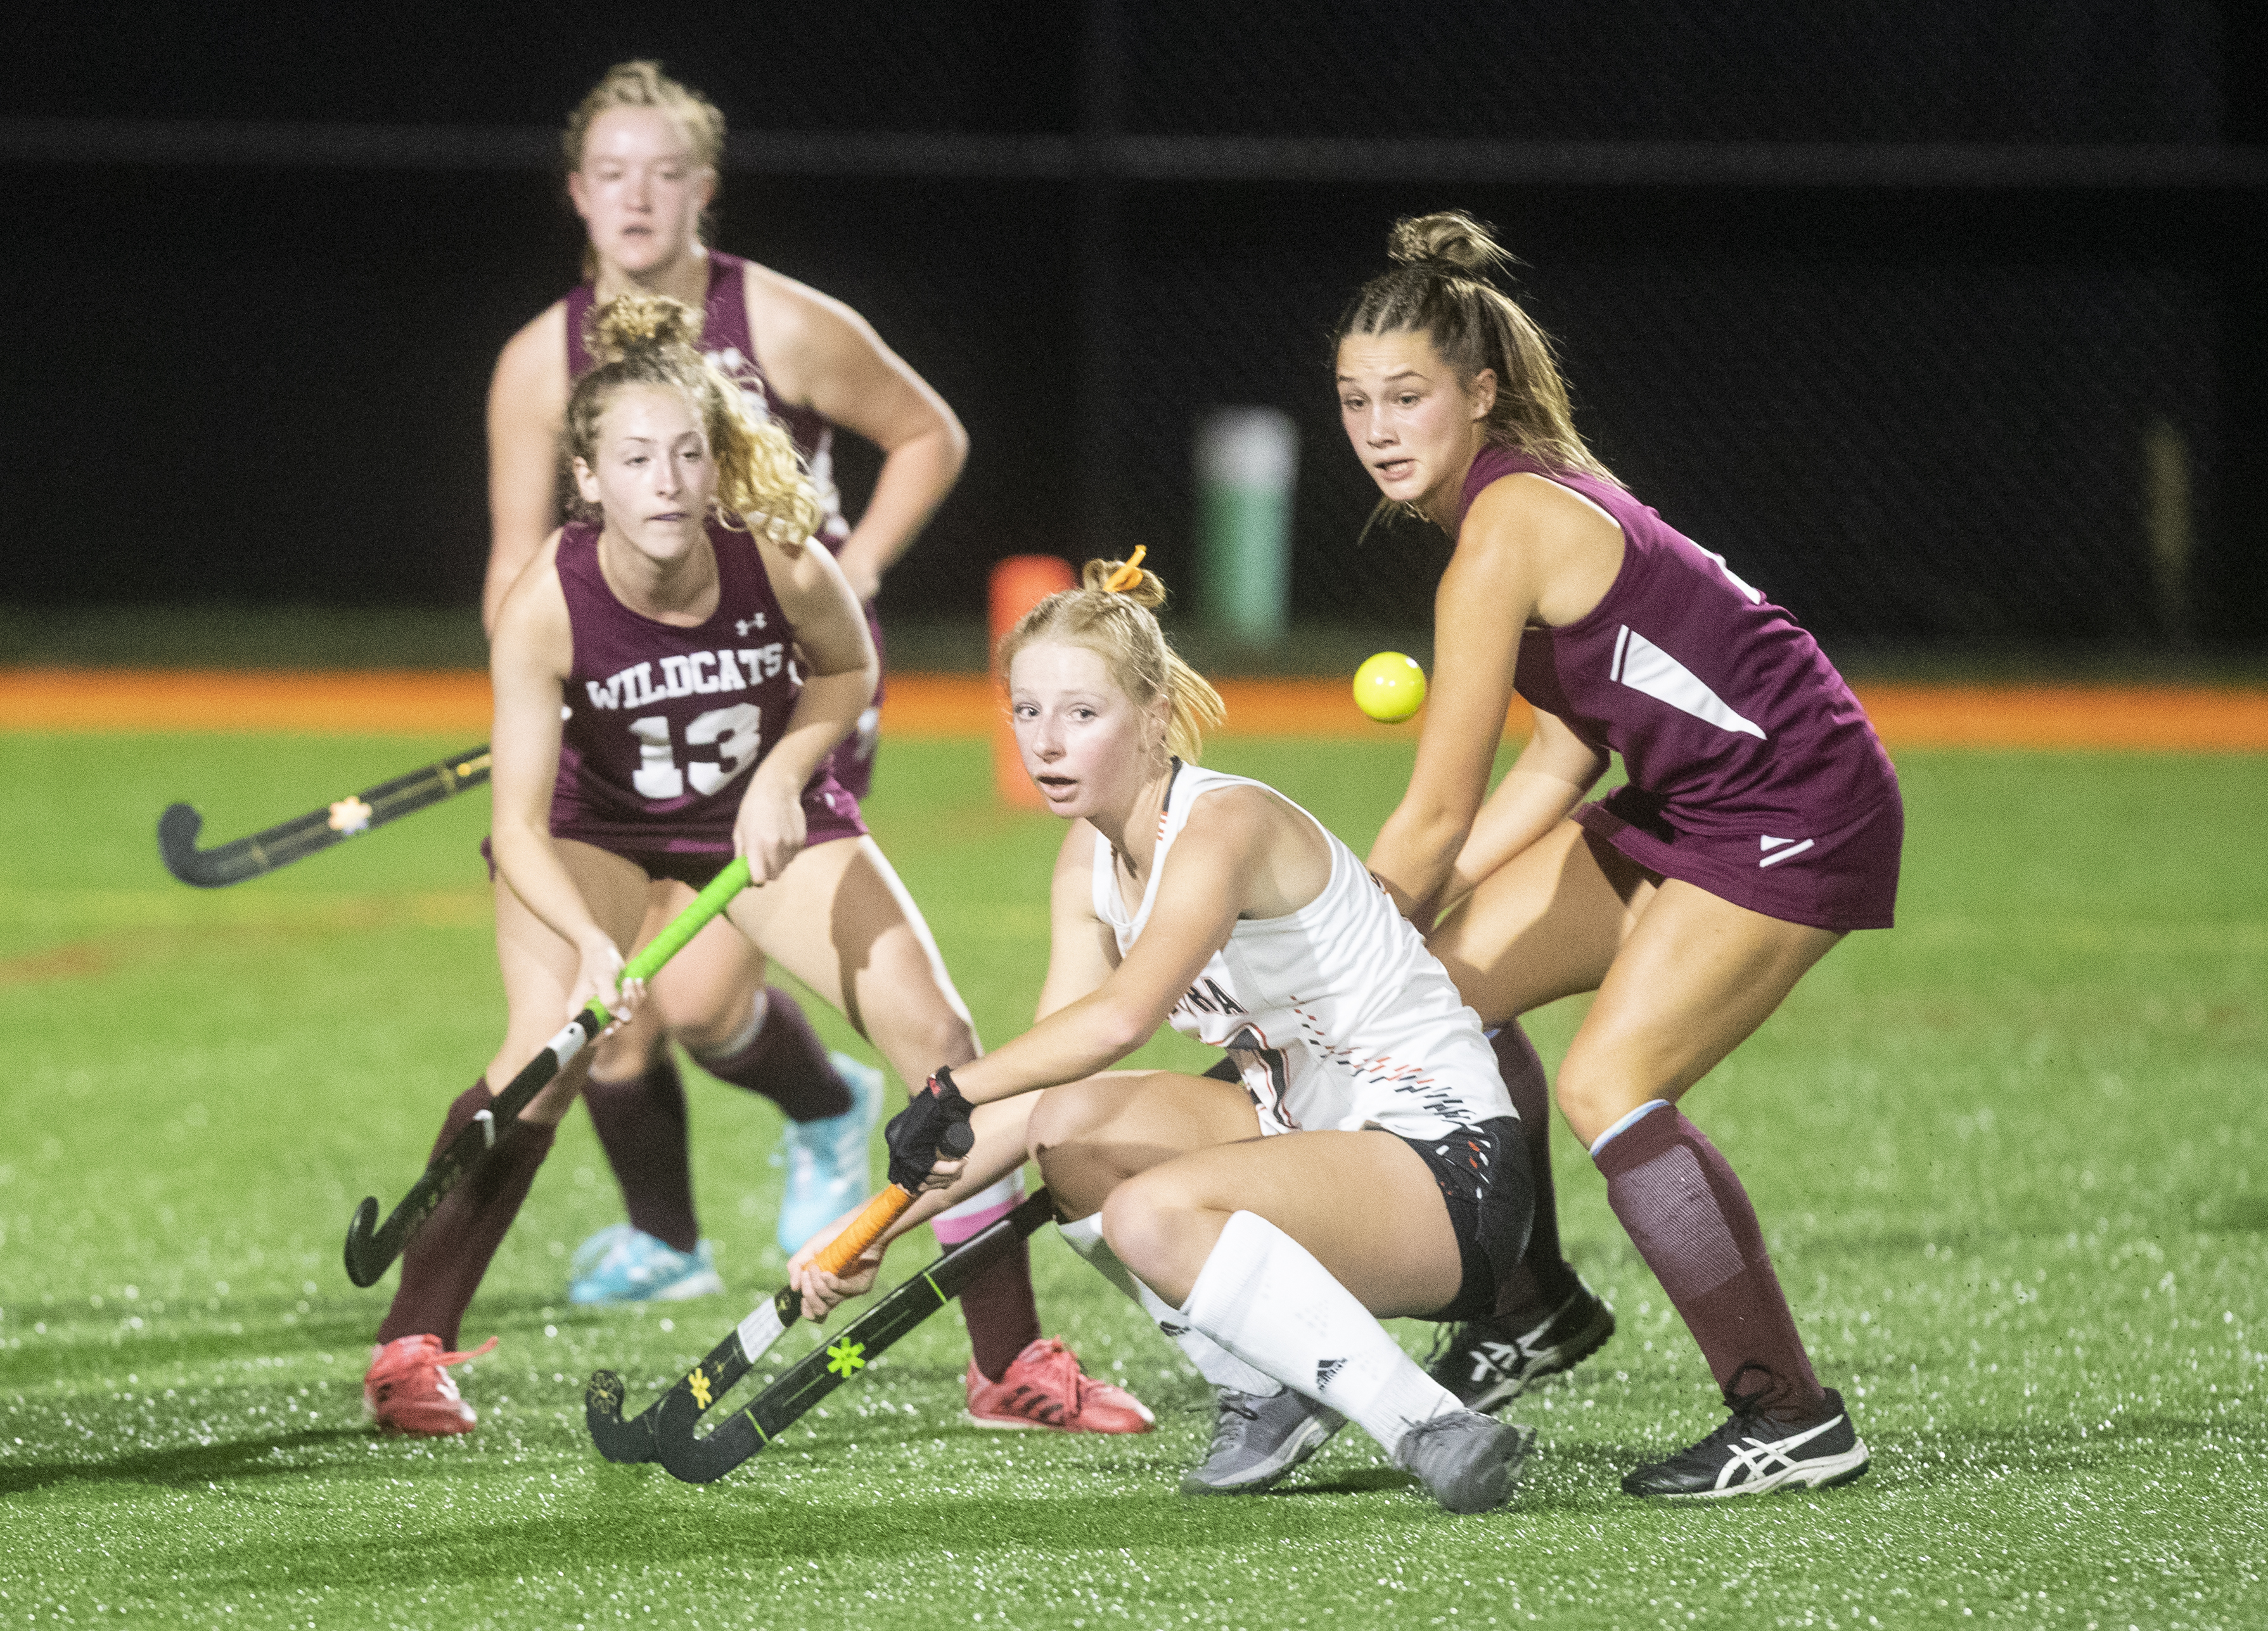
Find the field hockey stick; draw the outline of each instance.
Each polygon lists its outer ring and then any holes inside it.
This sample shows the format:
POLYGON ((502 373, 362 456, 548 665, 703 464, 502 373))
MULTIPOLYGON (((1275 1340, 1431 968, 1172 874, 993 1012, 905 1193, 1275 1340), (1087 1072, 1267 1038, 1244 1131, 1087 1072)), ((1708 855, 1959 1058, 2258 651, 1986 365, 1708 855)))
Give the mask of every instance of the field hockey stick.
POLYGON ((218 888, 263 874, 486 782, 490 779, 490 751, 484 744, 251 835, 202 851, 195 846, 203 819, 193 806, 182 802, 169 805, 159 819, 158 835, 161 857, 168 871, 180 882, 202 888, 218 888))
MULTIPOLYGON (((528 1103, 586 1046, 614 1021, 607 1008, 594 997, 444 1149, 379 1228, 377 1198, 365 1197, 350 1220, 343 1256, 349 1278, 359 1288, 373 1285, 433 1211, 469 1171, 478 1165, 528 1103)), ((747 857, 738 856, 654 940, 629 960, 619 977, 623 981, 649 979, 732 901, 750 879, 747 857)))
MULTIPOLYGON (((703 1407, 740 1379, 785 1333, 800 1316, 801 1296, 791 1287, 784 1287, 741 1321, 675 1386, 688 1391, 703 1407)), ((654 1425, 662 1400, 627 1421, 622 1414, 626 1392, 620 1376, 612 1370, 594 1371, 585 1392, 585 1426, 603 1458, 617 1464, 655 1460, 654 1425)), ((885 1187, 812 1262, 812 1267, 836 1275, 872 1245, 902 1214, 915 1196, 894 1183, 885 1187)), ((973 1148, 973 1133, 965 1122, 947 1127, 939 1143, 939 1155, 956 1159, 973 1148)))
POLYGON ((702 1414, 746 1369, 726 1374, 698 1370, 669 1391, 655 1407, 653 1435, 658 1458, 674 1478, 701 1484, 721 1478, 770 1444, 818 1402, 961 1291, 969 1281, 997 1262, 1016 1240, 1028 1236, 1052 1217, 1052 1200, 1044 1188, 922 1272, 897 1286, 830 1343, 812 1351, 703 1439, 694 1436, 702 1414))

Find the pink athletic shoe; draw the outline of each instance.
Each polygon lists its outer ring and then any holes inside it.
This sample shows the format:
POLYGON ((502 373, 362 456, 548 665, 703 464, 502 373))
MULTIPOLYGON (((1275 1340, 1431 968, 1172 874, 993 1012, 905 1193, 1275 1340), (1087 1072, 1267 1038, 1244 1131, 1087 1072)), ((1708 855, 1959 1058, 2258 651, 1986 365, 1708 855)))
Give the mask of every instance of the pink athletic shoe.
POLYGON ((1138 1433, 1148 1431, 1154 1423, 1153 1414, 1129 1392, 1085 1376, 1075 1355, 1061 1340, 1042 1338, 1024 1347, 998 1382, 985 1379, 972 1358, 966 1378, 968 1407, 963 1419, 975 1426, 995 1429, 1050 1429, 1070 1432, 1138 1433))
POLYGON ((470 1432, 476 1424, 476 1414, 463 1400, 446 1368, 483 1355, 497 1346, 497 1338, 469 1352, 446 1352, 437 1335, 417 1334, 395 1339, 377 1348, 364 1379, 364 1408, 383 1433, 436 1436, 470 1432))

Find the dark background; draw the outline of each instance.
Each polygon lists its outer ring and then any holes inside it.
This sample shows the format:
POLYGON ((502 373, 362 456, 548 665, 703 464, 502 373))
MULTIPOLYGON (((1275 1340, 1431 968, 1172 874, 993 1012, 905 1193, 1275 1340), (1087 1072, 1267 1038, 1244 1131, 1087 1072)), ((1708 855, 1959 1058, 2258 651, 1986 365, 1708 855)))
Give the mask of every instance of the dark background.
POLYGON ((0 26, 13 87, 0 150, 7 186, 4 600, 19 607, 210 603, 456 607, 475 603, 487 539, 481 403, 497 348, 574 278, 580 241, 550 158, 563 116, 612 61, 653 55, 722 105, 735 132, 718 240, 850 301, 956 406, 974 437, 968 475, 886 590, 886 617, 981 616, 984 563, 1012 552, 1083 555, 1145 541, 1170 582, 1188 577, 1192 426, 1212 405, 1275 403, 1302 427, 1293 609, 1305 623, 1422 625, 1445 543, 1414 524, 1353 545, 1373 492, 1340 437, 1325 364, 1327 331, 1398 215, 1454 205, 1492 221, 1525 263, 1518 292, 1560 342, 1586 434, 1638 494, 1841 647, 2196 651, 2268 643, 2268 197, 2260 9, 2195 0, 1890 0, 1869 8, 1615 0, 1573 5, 1099 0, 1036 8, 961 4, 709 7, 641 22, 617 7, 215 11, 86 4, 0 26), (2154 424, 2186 451, 2195 545, 2184 590, 2153 580, 2144 446, 2154 424))

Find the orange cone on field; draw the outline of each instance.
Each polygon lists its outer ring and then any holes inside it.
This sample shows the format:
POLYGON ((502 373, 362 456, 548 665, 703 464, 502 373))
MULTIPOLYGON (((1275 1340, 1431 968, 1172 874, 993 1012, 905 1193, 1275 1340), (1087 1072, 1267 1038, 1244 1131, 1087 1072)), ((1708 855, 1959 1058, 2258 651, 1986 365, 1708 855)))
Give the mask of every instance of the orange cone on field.
POLYGON ((1077 586, 1077 578, 1068 562, 1052 555, 1021 555, 1005 558, 993 566, 990 577, 989 647, 992 653, 992 674, 1003 703, 996 715, 992 735, 992 757, 997 792, 1003 801, 1016 808, 1039 811, 1047 806, 1023 769, 1005 707, 1005 676, 998 669, 997 653, 999 642, 1027 612, 1049 596, 1077 586))

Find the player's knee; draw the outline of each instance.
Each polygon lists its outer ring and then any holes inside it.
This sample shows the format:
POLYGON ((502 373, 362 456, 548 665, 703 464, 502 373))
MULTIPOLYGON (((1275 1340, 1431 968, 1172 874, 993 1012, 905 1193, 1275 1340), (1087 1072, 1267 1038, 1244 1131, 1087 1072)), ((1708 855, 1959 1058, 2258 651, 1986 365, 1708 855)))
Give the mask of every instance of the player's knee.
POLYGON ((912 1040, 917 1057, 928 1061, 931 1070, 939 1065, 958 1066, 978 1056, 979 1049, 975 1033, 969 1023, 940 1003, 936 1012, 922 1016, 914 1020, 912 1040))
POLYGON ((662 1025, 653 1018, 653 1010, 639 1010, 639 1015, 599 1045, 599 1053, 592 1055, 591 1073, 603 1082, 629 1082, 633 1076, 640 1076, 662 1049, 662 1025))
POLYGON ((1555 1097, 1571 1128, 1583 1139, 1592 1139, 1637 1105, 1657 1095, 1629 1070, 1601 1054, 1579 1048, 1571 1052, 1561 1065, 1555 1086, 1555 1097))
POLYGON ((1027 1157, 1044 1166, 1050 1155, 1059 1156, 1066 1148, 1082 1142, 1098 1122, 1101 1107, 1089 1083, 1067 1084, 1045 1090, 1034 1109, 1027 1125, 1027 1157))
POLYGON ((1150 1280, 1162 1275, 1170 1279, 1182 1266, 1175 1261, 1177 1245, 1187 1238, 1197 1214, 1205 1209, 1199 1198, 1189 1193, 1173 1174, 1153 1172, 1123 1179, 1111 1189, 1101 1208, 1104 1237, 1120 1260, 1138 1275, 1150 1280))

